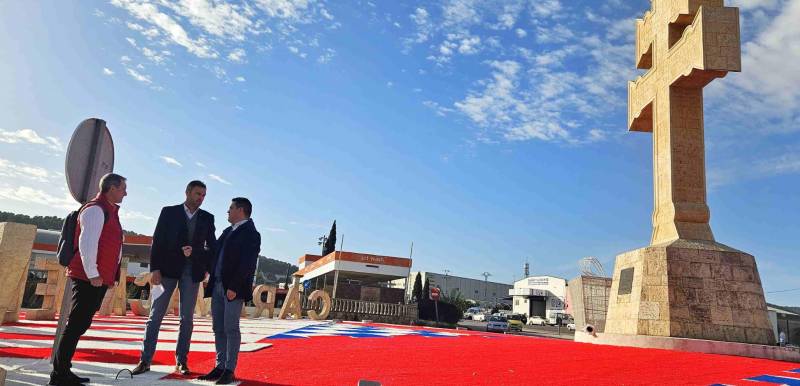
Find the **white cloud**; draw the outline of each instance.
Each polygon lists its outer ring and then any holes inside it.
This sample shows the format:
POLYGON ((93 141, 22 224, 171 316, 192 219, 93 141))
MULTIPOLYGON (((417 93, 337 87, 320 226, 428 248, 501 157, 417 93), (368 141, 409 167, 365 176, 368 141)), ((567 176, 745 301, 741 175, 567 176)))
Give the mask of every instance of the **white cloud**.
POLYGON ((392 88, 394 85, 394 83, 390 81, 389 80, 386 84, 386 85, 388 88, 392 88))
POLYGON ((214 36, 222 38, 227 38, 238 41, 244 41, 246 32, 255 24, 251 17, 253 15, 252 11, 247 7, 229 3, 224 1, 204 0, 183 0, 174 2, 162 2, 167 6, 180 15, 184 17, 193 25, 214 36))
POLYGON ((304 13, 308 8, 311 1, 307 0, 256 0, 256 4, 270 16, 287 19, 299 19, 304 17, 304 13))
POLYGON ((153 221, 156 219, 150 216, 149 216, 137 211, 131 210, 121 207, 119 211, 119 215, 120 219, 125 220, 142 220, 153 221))
POLYGON ((58 173, 52 173, 41 167, 29 165, 24 163, 18 164, 8 160, 0 158, 0 176, 10 178, 26 179, 41 182, 48 182, 56 176, 62 174, 58 173))
POLYGON ((527 36, 527 32, 524 29, 518 28, 515 31, 516 35, 520 38, 523 38, 527 36))
POLYGON ((269 232, 273 232, 280 233, 287 232, 287 230, 282 228, 272 227, 261 227, 258 229, 263 229, 269 232))
POLYGON ((240 63, 244 62, 246 55, 246 53, 244 49, 240 48, 235 49, 229 53, 227 57, 230 61, 240 63))
POLYGON ((120 58, 120 60, 121 62, 126 63, 131 61, 131 58, 129 56, 125 55, 120 58))
POLYGON ((531 11, 534 16, 541 17, 547 17, 557 15, 559 11, 561 11, 563 7, 559 0, 536 0, 531 3, 531 11))
POLYGON ((142 54, 147 58, 153 62, 159 65, 163 63, 165 61, 165 57, 163 54, 153 50, 147 47, 142 47, 141 50, 142 54))
POLYGON ((481 41, 480 37, 476 36, 468 36, 460 41, 458 49, 459 53, 467 55, 474 54, 478 52, 481 41))
POLYGON ((796 112, 800 109, 800 88, 787 86, 800 84, 800 74, 795 65, 800 62, 800 22, 800 1, 792 1, 787 3, 782 12, 752 41, 745 43, 743 47, 742 68, 742 74, 735 76, 734 81, 737 86, 748 92, 765 97, 772 106, 773 111, 796 112))
POLYGON ((54 196, 44 191, 26 186, 19 186, 15 188, 0 188, 0 198, 16 201, 41 205, 65 211, 74 210, 80 205, 66 192, 64 196, 60 197, 54 196))
POLYGON ((754 180, 784 175, 795 175, 800 174, 800 148, 788 148, 781 154, 769 157, 763 157, 754 161, 749 159, 743 158, 725 159, 725 166, 711 165, 708 171, 708 178, 709 186, 713 188, 738 182, 754 180))
POLYGON ((246 81, 245 77, 241 76, 238 76, 234 79, 239 82, 244 82, 246 81))
POLYGON ((163 160, 165 163, 179 167, 182 167, 182 164, 174 158, 173 157, 165 156, 160 156, 159 158, 163 160))
POLYGON ((195 163, 198 167, 205 168, 207 167, 204 163, 198 162, 195 163))
POLYGON ((105 75, 109 76, 114 74, 114 72, 113 71, 109 69, 104 67, 102 71, 104 75, 105 75))
POLYGON ((15 131, 7 131, 0 128, 0 142, 15 144, 18 143, 27 143, 46 146, 48 148, 55 151, 63 151, 64 148, 59 139, 51 136, 42 137, 32 129, 23 129, 15 131))
POLYGON ((215 58, 219 56, 205 38, 192 39, 181 25, 172 17, 160 11, 155 4, 139 2, 135 0, 112 0, 111 3, 116 6, 126 10, 135 17, 158 27, 167 37, 170 41, 187 49, 187 51, 201 58, 215 58))
POLYGON ((318 57, 317 62, 322 64, 330 62, 336 54, 336 50, 328 48, 323 54, 318 57))
POLYGON ((152 81, 148 75, 146 75, 142 74, 135 70, 130 68, 126 68, 126 72, 134 79, 142 83, 148 84, 152 84, 152 81))
POLYGON ((210 174, 207 176, 211 179, 226 185, 232 185, 230 182, 219 176, 215 174, 210 174))

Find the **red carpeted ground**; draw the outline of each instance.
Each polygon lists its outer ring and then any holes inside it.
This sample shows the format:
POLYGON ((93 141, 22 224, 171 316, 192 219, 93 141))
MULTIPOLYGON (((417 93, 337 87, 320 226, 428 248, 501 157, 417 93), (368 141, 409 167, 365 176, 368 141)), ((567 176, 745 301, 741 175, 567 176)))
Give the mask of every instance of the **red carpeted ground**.
MULTIPOLYGON (((590 345, 561 340, 475 332, 457 331, 461 336, 394 335, 383 337, 370 337, 389 327, 395 331, 407 327, 375 325, 376 331, 357 331, 348 336, 327 336, 328 330, 307 334, 303 337, 261 339, 273 347, 240 354, 236 375, 243 385, 355 385, 360 378, 377 381, 384 385, 541 385, 581 385, 686 384, 709 385, 713 384, 746 385, 768 384, 744 379, 765 375, 800 378, 800 373, 791 374, 786 371, 800 368, 800 364, 727 356, 659 350, 590 345)), ((137 363, 138 350, 79 349, 75 361, 137 363)), ((189 357, 190 366, 197 373, 208 372, 214 365, 214 354, 210 352, 192 352, 189 357)), ((30 348, 22 350, 11 347, 0 347, 0 356, 43 358, 49 356, 49 348, 30 348)), ((174 364, 174 353, 167 351, 158 351, 153 364, 174 364)), ((786 384, 800 384, 800 379, 790 380, 786 384)), ((1 339, 13 339, 7 334, 0 334, 1 339)))
MULTIPOLYGON (((621 385, 644 384, 658 385, 673 384, 759 384, 742 379, 763 374, 778 373, 799 368, 799 364, 726 356, 643 349, 590 345, 561 340, 496 334, 470 333, 464 337, 438 338, 414 336, 398 336, 390 338, 313 337, 304 339, 266 339, 273 347, 261 351, 241 355, 237 375, 244 385, 355 385, 360 378, 377 381, 384 385, 544 385, 621 385)), ((198 371, 211 370, 215 361, 211 359, 196 365, 198 371)))

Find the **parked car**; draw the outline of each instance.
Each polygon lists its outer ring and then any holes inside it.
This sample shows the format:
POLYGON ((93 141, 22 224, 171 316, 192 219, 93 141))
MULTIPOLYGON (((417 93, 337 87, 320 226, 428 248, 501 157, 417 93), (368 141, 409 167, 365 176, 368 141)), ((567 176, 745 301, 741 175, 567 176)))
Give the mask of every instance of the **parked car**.
POLYGON ((491 316, 487 324, 486 329, 487 332, 504 332, 508 330, 508 323, 506 318, 499 316, 491 316))
POLYGON ((527 323, 528 325, 532 325, 545 326, 547 323, 546 319, 543 318, 539 316, 531 316, 530 318, 529 316, 527 323))
POLYGON ((467 320, 471 320, 475 318, 473 317, 478 314, 483 314, 484 312, 483 308, 477 307, 471 307, 464 312, 463 319, 467 320))
POLYGON ((522 330, 524 326, 524 315, 518 314, 512 314, 507 317, 508 328, 509 330, 513 330, 522 331, 522 330))
POLYGON ((472 320, 477 321, 486 321, 487 318, 485 313, 480 313, 476 314, 473 314, 472 316, 472 320))
POLYGON ((576 327, 575 328, 575 323, 571 323, 567 324, 567 327, 569 331, 575 331, 576 327))

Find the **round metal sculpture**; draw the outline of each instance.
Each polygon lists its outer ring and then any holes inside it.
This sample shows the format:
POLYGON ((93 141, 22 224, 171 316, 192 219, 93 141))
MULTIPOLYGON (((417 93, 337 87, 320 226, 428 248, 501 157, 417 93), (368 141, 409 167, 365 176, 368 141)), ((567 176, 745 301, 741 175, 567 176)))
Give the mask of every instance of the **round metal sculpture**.
POLYGON ((82 204, 93 198, 99 190, 98 182, 103 175, 113 171, 114 161, 114 148, 112 138, 104 120, 96 118, 89 118, 80 123, 73 134, 67 149, 65 169, 69 191, 74 199, 82 204))
POLYGON ((579 261, 579 265, 582 276, 605 277, 606 275, 602 265, 598 259, 594 257, 585 257, 579 261))

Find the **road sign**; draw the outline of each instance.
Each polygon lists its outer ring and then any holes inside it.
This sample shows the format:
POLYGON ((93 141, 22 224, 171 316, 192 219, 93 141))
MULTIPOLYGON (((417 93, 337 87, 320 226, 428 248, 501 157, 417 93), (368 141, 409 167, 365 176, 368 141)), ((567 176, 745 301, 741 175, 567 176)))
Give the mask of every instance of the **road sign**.
MULTIPOLYGON (((73 133, 68 146, 65 164, 65 173, 69 190, 72 197, 82 205, 97 195, 99 191, 99 181, 102 176, 113 171, 114 159, 114 148, 112 138, 104 120, 96 118, 89 118, 79 124, 73 133)), ((53 363, 61 338, 66 323, 68 312, 71 306, 71 280, 67 277, 67 284, 64 289, 57 329, 55 333, 53 349, 51 355, 50 362, 53 363)))
POLYGON ((114 161, 114 148, 112 138, 104 120, 95 118, 90 118, 81 122, 75 130, 69 143, 66 156, 65 173, 69 190, 73 198, 80 203, 84 204, 95 196, 99 190, 99 181, 102 176, 113 171, 114 161))
POLYGON ((438 301, 439 301, 440 297, 440 289, 436 287, 434 287, 430 289, 430 296, 431 300, 438 301))

